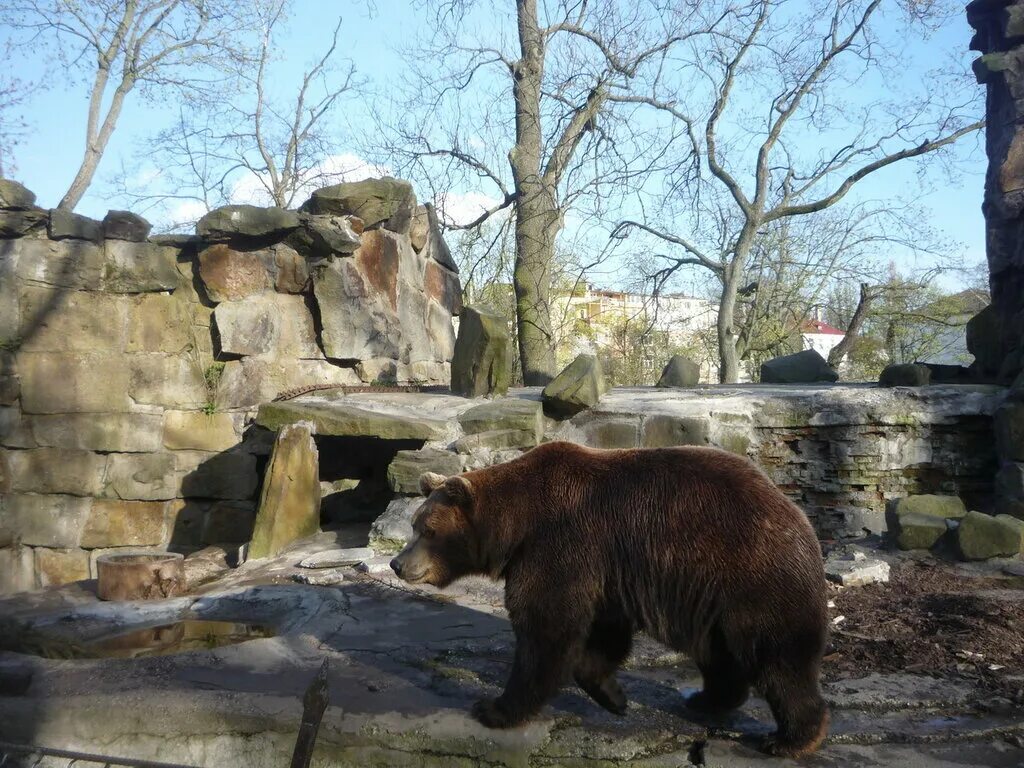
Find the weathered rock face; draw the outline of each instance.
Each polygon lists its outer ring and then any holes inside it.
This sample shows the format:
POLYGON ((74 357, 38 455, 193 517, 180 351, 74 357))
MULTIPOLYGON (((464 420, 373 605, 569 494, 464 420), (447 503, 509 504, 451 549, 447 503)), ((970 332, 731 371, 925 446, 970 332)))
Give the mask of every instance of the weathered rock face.
POLYGON ((466 306, 460 317, 459 332, 455 344, 451 367, 451 388, 453 393, 469 397, 503 394, 508 390, 511 374, 510 344, 508 330, 503 318, 483 308, 466 306))
POLYGON ((674 355, 665 366, 656 386, 661 387, 694 387, 698 385, 700 380, 700 365, 693 361, 681 355, 674 355))
MULTIPOLYGON (((19 185, 0 181, 0 507, 0 592, 44 586, 87 575, 100 554, 130 547, 195 549, 212 543, 248 541, 254 522, 260 457, 272 449, 262 430, 242 431, 258 406, 297 390, 360 385, 381 377, 394 384, 447 384, 455 341, 451 318, 462 300, 457 274, 430 255, 448 253, 430 216, 423 216, 415 250, 410 235, 414 197, 399 195, 385 225, 363 236, 364 222, 355 215, 229 206, 204 217, 197 236, 159 236, 147 241, 149 224, 133 214, 112 211, 101 223, 66 211, 36 209, 33 195, 19 185), (333 294, 322 289, 339 273, 353 278, 333 294)), ((323 420, 337 427, 400 433, 413 444, 448 435, 447 419, 391 420, 354 409, 347 417, 323 420)))
POLYGON ((1023 50, 1019 29, 1020 4, 1009 0, 975 0, 967 6, 967 20, 977 30, 970 47, 983 54, 973 63, 974 74, 987 91, 986 150, 988 161, 983 208, 986 220, 986 244, 992 303, 968 324, 968 348, 976 357, 975 368, 979 374, 1009 383, 1019 374, 1024 363, 1024 251, 1021 247, 1020 230, 1024 217, 1024 76, 1018 63, 1023 50))
POLYGON ((581 354, 551 381, 543 388, 542 396, 544 411, 549 415, 560 418, 569 417, 595 405, 608 388, 600 362, 596 356, 581 354))
POLYGON ((816 350, 811 349, 775 358, 762 364, 760 373, 761 383, 772 384, 831 382, 838 381, 838 374, 830 367, 822 356, 816 350))
MULTIPOLYGON (((970 46, 982 54, 974 63, 975 75, 986 91, 985 151, 988 157, 988 169, 985 179, 985 199, 981 209, 985 215, 985 243, 992 303, 976 315, 967 326, 968 349, 975 355, 974 370, 979 376, 1006 383, 1014 382, 1011 399, 1024 399, 1024 285, 1024 250, 1021 246, 1020 228, 1024 223, 1024 75, 1018 63, 1024 50, 1020 33, 1020 2, 976 0, 967 7, 968 21, 976 31, 970 46)), ((999 446, 1000 458, 1008 474, 1016 473, 1019 460, 1007 433, 1016 431, 1016 427, 1000 425, 1003 418, 1015 419, 1015 414, 1008 412, 996 417, 996 425, 1003 438, 999 446)), ((1023 490, 1000 482, 996 508, 1024 516, 1023 490)))
POLYGON ((277 436, 266 474, 249 551, 249 559, 275 556, 297 539, 311 535, 319 530, 320 488, 318 473, 318 453, 310 426, 299 423, 282 427, 277 436))

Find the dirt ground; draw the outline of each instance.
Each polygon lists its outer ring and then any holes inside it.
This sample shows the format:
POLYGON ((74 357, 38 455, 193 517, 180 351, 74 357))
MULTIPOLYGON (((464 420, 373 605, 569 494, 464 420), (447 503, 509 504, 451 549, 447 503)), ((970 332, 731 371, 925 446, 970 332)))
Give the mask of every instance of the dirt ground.
POLYGON ((1020 578, 976 577, 963 574, 942 561, 906 561, 893 564, 889 583, 846 589, 830 584, 832 633, 825 659, 824 679, 833 680, 862 677, 866 670, 881 672, 908 672, 971 680, 1006 704, 1024 705, 1024 584, 1020 578))

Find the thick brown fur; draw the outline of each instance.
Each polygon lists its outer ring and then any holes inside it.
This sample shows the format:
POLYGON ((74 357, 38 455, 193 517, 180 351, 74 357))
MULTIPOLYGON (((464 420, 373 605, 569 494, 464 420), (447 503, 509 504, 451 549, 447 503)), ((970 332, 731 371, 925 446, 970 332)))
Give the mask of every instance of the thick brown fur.
POLYGON ((392 564, 403 579, 443 586, 464 575, 482 574, 505 579, 506 604, 517 641, 513 668, 503 695, 477 703, 474 716, 490 727, 512 727, 536 715, 570 675, 600 705, 616 713, 624 713, 627 701, 614 676, 629 653, 633 634, 640 630, 695 659, 705 683, 688 705, 712 713, 740 707, 753 687, 767 698, 778 728, 765 747, 775 755, 798 756, 813 752, 825 737, 829 716, 819 688, 819 670, 828 630, 824 578, 818 541, 806 517, 751 461, 717 449, 694 447, 598 451, 559 441, 541 446, 513 461, 450 478, 424 476, 422 483, 429 496, 414 521, 414 538, 392 564))

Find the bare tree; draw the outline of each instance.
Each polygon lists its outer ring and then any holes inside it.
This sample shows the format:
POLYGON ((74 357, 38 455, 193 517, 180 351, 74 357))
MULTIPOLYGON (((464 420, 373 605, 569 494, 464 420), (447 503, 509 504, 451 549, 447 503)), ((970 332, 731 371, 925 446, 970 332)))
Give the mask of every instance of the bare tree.
POLYGON ((22 111, 33 85, 15 75, 16 68, 13 63, 15 56, 9 41, 0 51, 0 178, 12 173, 15 168, 14 150, 27 130, 27 124, 22 111))
MULTIPOLYGON (((612 94, 611 99, 648 105, 683 137, 680 156, 687 158, 667 182, 662 217, 623 220, 614 232, 620 238, 639 231, 672 247, 664 268, 655 276, 663 283, 679 270, 692 267, 709 271, 719 283, 718 341, 722 382, 737 381, 745 336, 738 324, 748 265, 759 241, 788 219, 816 215, 839 204, 861 181, 896 163, 936 154, 983 127, 973 89, 958 90, 947 80, 923 78, 919 93, 886 100, 887 78, 906 66, 896 43, 910 34, 934 4, 911 3, 909 18, 902 31, 892 31, 895 13, 882 18, 882 0, 752 0, 733 16, 727 33, 692 42, 687 60, 672 77, 660 78, 648 94, 612 94), (857 100, 848 97, 859 90, 879 94, 857 100)), ((715 3, 707 3, 705 12, 714 14, 715 3)))
POLYGON ((630 118, 624 104, 609 101, 610 94, 628 92, 637 84, 655 77, 675 46, 708 29, 692 25, 697 2, 678 2, 669 7, 655 0, 627 4, 611 0, 562 0, 540 4, 535 0, 517 0, 513 6, 460 0, 445 0, 434 4, 433 37, 410 54, 420 72, 408 86, 409 98, 400 99, 381 121, 387 141, 382 155, 427 188, 435 190, 442 213, 453 188, 484 184, 491 199, 476 218, 461 228, 475 228, 500 211, 512 209, 515 249, 513 273, 520 359, 526 384, 544 384, 556 373, 551 310, 551 264, 567 213, 588 197, 596 208, 609 205, 610 198, 664 160, 665 147, 630 118), (481 40, 478 28, 494 32, 481 40))
MULTIPOLYGON (((253 62, 242 65, 232 74, 217 103, 207 103, 202 110, 181 111, 176 121, 147 139, 146 162, 158 164, 164 181, 158 188, 136 188, 130 181, 138 174, 125 170, 119 177, 120 193, 137 204, 160 206, 172 200, 196 201, 200 212, 233 200, 242 186, 251 187, 258 197, 279 207, 292 207, 298 198, 319 187, 338 181, 345 169, 327 164, 338 139, 333 120, 345 95, 359 87, 353 63, 339 56, 339 37, 343 19, 337 18, 328 46, 309 64, 289 94, 281 98, 282 85, 273 68, 278 34, 287 18, 291 0, 267 0, 253 8, 258 35, 253 62)), ((171 227, 191 222, 170 221, 171 227)))
POLYGON ((85 144, 81 165, 58 207, 74 210, 91 183, 116 126, 127 96, 138 88, 144 95, 155 96, 169 88, 184 96, 201 92, 226 61, 234 61, 242 54, 236 44, 247 24, 246 4, 231 0, 13 0, 3 11, 2 21, 26 35, 25 44, 52 44, 65 67, 82 75, 89 91, 85 144))

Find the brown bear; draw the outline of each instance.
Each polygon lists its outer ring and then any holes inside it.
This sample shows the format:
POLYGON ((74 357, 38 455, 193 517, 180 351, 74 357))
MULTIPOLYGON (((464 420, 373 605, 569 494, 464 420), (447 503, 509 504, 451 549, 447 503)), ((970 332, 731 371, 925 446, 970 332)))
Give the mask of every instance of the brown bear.
POLYGON ((694 658, 703 676, 703 688, 686 702, 699 710, 716 713, 741 706, 752 687, 764 694, 778 727, 765 747, 775 755, 800 756, 816 750, 827 732, 828 711, 819 689, 819 671, 827 634, 825 583, 819 544, 806 516, 749 460, 718 449, 699 447, 599 450, 560 441, 541 445, 513 461, 447 478, 429 473, 421 478, 421 489, 428 497, 413 520, 413 538, 391 564, 403 580, 443 587, 470 573, 505 579, 506 606, 516 637, 514 663, 503 695, 476 703, 473 716, 488 727, 513 727, 536 715, 570 675, 602 707, 622 715, 627 700, 614 675, 629 654, 634 633, 640 631, 694 658))

